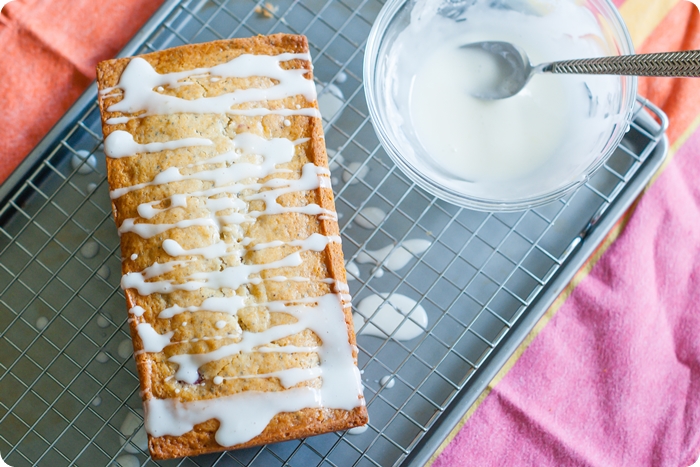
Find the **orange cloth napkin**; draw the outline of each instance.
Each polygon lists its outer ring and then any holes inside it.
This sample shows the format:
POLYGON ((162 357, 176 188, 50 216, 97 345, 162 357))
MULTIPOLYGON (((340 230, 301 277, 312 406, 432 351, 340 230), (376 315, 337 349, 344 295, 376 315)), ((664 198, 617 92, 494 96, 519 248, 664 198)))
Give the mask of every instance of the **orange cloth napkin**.
POLYGON ((95 78, 95 65, 100 61, 115 56, 161 4, 164 0, 122 0, 115 2, 88 0, 15 0, 5 5, 0 13, 0 106, 0 180, 1 183, 39 142, 95 78))
MULTIPOLYGON (((700 280, 700 249, 698 241, 700 191, 696 187, 700 169, 700 80, 674 80, 650 78, 640 80, 639 92, 663 108, 670 116, 669 139, 674 146, 667 170, 626 217, 628 223, 613 246, 587 274, 558 313, 474 413, 436 455, 435 467, 457 465, 674 465, 685 466, 697 458, 700 441, 700 404, 697 389, 700 385, 700 347, 697 342, 700 307, 696 299, 700 280), (570 329, 580 323, 599 323, 602 331, 585 347, 575 348, 569 356, 583 349, 590 355, 591 371, 600 370, 596 384, 576 386, 571 392, 565 384, 538 384, 541 378, 564 381, 574 373, 558 372, 554 362, 571 371, 573 359, 561 359, 562 345, 572 343, 570 329), (611 366, 604 359, 611 356, 627 359, 648 370, 672 368, 680 377, 672 381, 659 377, 667 373, 631 372, 632 365, 611 366), (620 399, 612 411, 610 395, 641 387, 649 390, 642 404, 631 405, 620 399), (657 407, 662 400, 673 409, 651 417, 645 407, 657 407), (567 408, 579 405, 583 416, 575 419, 567 408), (627 326, 610 326, 610 315, 627 326), (521 411, 512 402, 527 402, 521 411), (567 444, 566 435, 581 435, 567 444), (626 416, 643 412, 646 418, 626 416), (648 336, 639 334, 639 329, 650 330, 648 336), (587 407, 598 407, 598 411, 585 412, 587 407), (640 300, 652 295, 656 301, 640 300), (647 384, 659 380, 665 385, 647 384), (583 418, 580 426, 570 426, 583 418), (613 430, 623 435, 609 436, 613 430), (580 405, 585 398, 592 404, 580 405)), ((6 178, 94 79, 94 65, 101 60, 116 55, 164 0, 123 0, 115 3, 92 0, 15 0, 2 9, 0 21, 0 182, 6 178)), ((700 16, 695 6, 684 0, 614 0, 629 22, 660 21, 636 48, 641 52, 700 48, 700 16), (662 20, 643 13, 663 9, 663 5, 671 5, 662 20)))

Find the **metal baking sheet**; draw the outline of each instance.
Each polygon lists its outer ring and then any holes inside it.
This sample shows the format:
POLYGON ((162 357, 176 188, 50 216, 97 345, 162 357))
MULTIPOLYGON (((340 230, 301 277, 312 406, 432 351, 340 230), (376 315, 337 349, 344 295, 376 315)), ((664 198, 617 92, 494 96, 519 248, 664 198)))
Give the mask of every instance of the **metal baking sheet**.
POLYGON ((426 310, 427 327, 411 340, 360 334, 358 341, 371 425, 363 434, 338 433, 257 448, 162 462, 151 461, 143 445, 142 414, 123 294, 119 287, 120 251, 110 210, 95 86, 90 88, 0 189, 0 395, 0 453, 11 466, 215 466, 361 466, 423 465, 559 293, 664 161, 666 117, 653 105, 640 99, 634 122, 619 149, 583 188, 566 198, 534 210, 505 214, 476 212, 456 207, 418 190, 392 163, 380 146, 369 119, 362 84, 362 65, 365 40, 382 3, 375 0, 187 0, 168 0, 120 55, 131 55, 188 43, 277 32, 303 33, 309 37, 322 108, 346 259, 357 265, 359 274, 350 283, 355 306, 371 295, 386 297, 399 292, 426 310), (429 249, 408 254, 405 266, 390 268, 386 256, 376 252, 387 247, 395 253, 406 240, 429 240, 429 249), (360 218, 368 206, 385 214, 378 220, 360 218))

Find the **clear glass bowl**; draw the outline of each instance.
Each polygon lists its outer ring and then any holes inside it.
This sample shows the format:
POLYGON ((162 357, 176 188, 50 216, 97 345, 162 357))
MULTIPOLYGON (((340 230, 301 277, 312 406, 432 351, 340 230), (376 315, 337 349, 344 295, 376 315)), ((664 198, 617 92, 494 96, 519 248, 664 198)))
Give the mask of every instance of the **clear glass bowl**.
MULTIPOLYGON (((637 83, 636 77, 620 77, 620 92, 614 96, 609 108, 616 118, 610 120, 610 126, 604 134, 609 136, 596 141, 594 149, 583 154, 581 161, 576 160, 576 170, 564 177, 552 176, 546 167, 528 174, 527 179, 498 184, 491 182, 489 187, 480 186, 481 182, 468 181, 437 167, 433 159, 417 141, 414 133, 404 125, 395 125, 396 105, 390 91, 389 53, 398 36, 408 27, 416 0, 388 0, 376 19, 368 39, 364 62, 364 81, 369 110, 377 135, 389 155, 407 176, 422 188, 440 198, 457 205, 487 211, 513 211, 526 209, 545 204, 564 196, 586 182, 592 173, 601 166, 615 150, 629 127, 635 103, 637 83)), ((588 9, 594 16, 603 33, 603 47, 609 55, 625 55, 634 53, 631 39, 619 12, 609 0, 571 0, 588 9)), ((448 10, 447 16, 459 19, 468 18, 470 5, 479 0, 445 0, 432 3, 448 10)), ((566 153, 555 157, 567 157, 566 153)), ((522 3, 528 0, 517 0, 522 3)))

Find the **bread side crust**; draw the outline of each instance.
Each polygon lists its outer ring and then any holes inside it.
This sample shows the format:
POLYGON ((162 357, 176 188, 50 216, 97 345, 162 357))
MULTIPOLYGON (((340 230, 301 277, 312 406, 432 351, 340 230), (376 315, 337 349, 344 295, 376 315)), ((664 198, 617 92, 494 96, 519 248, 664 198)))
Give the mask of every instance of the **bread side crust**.
MULTIPOLYGON (((247 447, 305 437, 365 425, 368 420, 366 409, 364 405, 350 411, 334 409, 304 409, 298 412, 277 414, 261 434, 245 443, 234 446, 220 446, 213 438, 220 422, 212 420, 199 424, 191 431, 181 436, 149 437, 149 448, 154 459, 165 459, 247 447)), ((230 60, 243 53, 275 55, 286 52, 299 53, 309 50, 304 36, 278 34, 242 39, 235 39, 180 47, 141 56, 160 73, 166 73, 216 65, 230 60)), ((135 272, 164 257, 165 253, 153 248, 153 244, 126 233, 122 238, 122 273, 135 272), (133 253, 140 255, 136 260, 129 259, 133 253)), ((302 152, 308 161, 322 167, 328 166, 322 126, 319 118, 296 116, 289 131, 308 134, 311 140, 303 145, 302 152)), ((166 390, 162 384, 164 362, 149 353, 140 353, 136 358, 143 399, 147 400, 166 390)), ((129 163, 122 159, 106 158, 110 189, 131 185, 139 181, 139 171, 149 172, 156 169, 145 164, 129 163)), ((330 243, 318 257, 329 278, 345 283, 346 279, 342 249, 339 244, 330 243)), ((131 58, 102 61, 97 68, 99 90, 114 87, 131 58)), ((159 332, 163 331, 153 316, 164 306, 160 297, 142 297, 133 289, 126 289, 127 307, 142 306, 147 310, 145 316, 159 332)), ((120 129, 146 136, 147 131, 131 122, 117 125, 107 125, 106 119, 122 115, 108 112, 107 108, 121 98, 101 96, 98 100, 103 122, 104 136, 120 129)), ((332 189, 320 188, 306 194, 308 203, 315 203, 328 210, 335 211, 332 189)), ((117 224, 130 217, 137 200, 129 203, 114 200, 112 204, 114 217, 117 224)), ((314 220, 318 225, 312 227, 323 235, 340 235, 337 221, 325 218, 314 220)), ((344 311, 349 342, 354 350, 356 342, 350 308, 345 306, 344 311)), ((137 333, 135 320, 129 320, 135 352, 142 349, 143 345, 137 333)), ((190 398, 184 393, 180 400, 201 400, 195 395, 190 398)), ((312 78, 309 64, 301 62, 308 69, 308 78, 312 78)), ((289 222, 296 223, 301 222, 297 216, 289 222)), ((275 123, 266 122, 269 128, 275 123)), ((357 358, 355 349, 352 357, 357 358)))

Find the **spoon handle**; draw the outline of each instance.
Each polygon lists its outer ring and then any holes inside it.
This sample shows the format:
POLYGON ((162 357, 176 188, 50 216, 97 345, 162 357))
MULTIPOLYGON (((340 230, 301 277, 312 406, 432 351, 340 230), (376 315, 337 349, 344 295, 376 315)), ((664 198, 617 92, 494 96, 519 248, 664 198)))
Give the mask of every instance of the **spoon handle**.
POLYGON ((692 50, 690 51, 644 54, 628 55, 621 56, 571 60, 554 62, 544 65, 540 71, 547 73, 631 75, 640 76, 692 77, 700 77, 700 50, 692 50))

